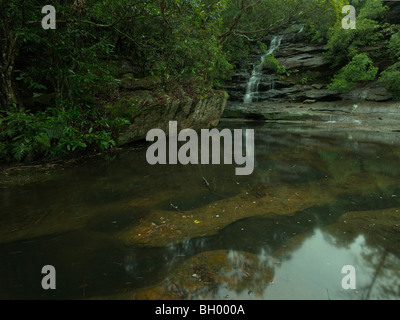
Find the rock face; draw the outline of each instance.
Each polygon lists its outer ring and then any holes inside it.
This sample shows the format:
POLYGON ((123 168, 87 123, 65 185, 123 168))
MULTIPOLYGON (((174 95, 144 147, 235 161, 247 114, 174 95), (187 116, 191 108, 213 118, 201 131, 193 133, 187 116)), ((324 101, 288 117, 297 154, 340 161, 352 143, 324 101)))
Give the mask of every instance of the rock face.
POLYGON ((293 43, 285 46, 280 50, 275 55, 278 60, 280 64, 284 65, 287 70, 304 68, 311 69, 316 69, 328 66, 328 62, 322 55, 323 51, 323 47, 319 46, 311 45, 303 43, 293 43))
POLYGON ((357 141, 365 141, 377 143, 398 144, 400 128, 399 126, 400 120, 400 103, 397 101, 391 101, 383 102, 370 101, 364 100, 321 102, 312 101, 310 104, 306 103, 288 103, 266 102, 259 104, 230 104, 226 109, 222 118, 228 118, 262 121, 267 127, 272 121, 275 129, 280 126, 287 132, 293 132, 297 134, 303 132, 307 135, 314 135, 330 137, 339 135, 346 139, 357 141), (347 134, 351 131, 351 135, 347 134))
MULTIPOLYGON (((385 83, 374 82, 360 85, 356 88, 346 93, 330 90, 327 87, 331 80, 336 70, 331 69, 328 62, 324 56, 324 47, 320 45, 308 44, 300 32, 284 33, 283 38, 278 49, 274 52, 274 56, 281 66, 285 67, 287 74, 279 75, 272 74, 273 72, 266 67, 263 68, 263 74, 258 85, 257 100, 252 102, 262 102, 266 101, 279 102, 300 102, 311 103, 321 101, 362 100, 379 102, 392 100, 393 96, 385 87, 385 83)), ((238 71, 224 88, 229 94, 229 100, 233 102, 243 102, 246 93, 247 83, 251 75, 252 70, 239 67, 238 71)), ((259 53, 258 58, 255 54, 249 57, 257 63, 263 53, 259 53)))
POLYGON ((393 98, 393 94, 388 91, 385 86, 385 83, 375 81, 367 84, 363 86, 360 86, 354 89, 347 93, 340 95, 345 100, 364 100, 369 101, 380 102, 391 101, 393 98))
MULTIPOLYGON (((274 54, 280 65, 285 67, 287 73, 281 76, 273 74, 267 67, 263 67, 263 74, 258 85, 258 91, 257 98, 258 102, 267 101, 284 102, 302 102, 306 100, 325 101, 337 100, 341 99, 339 92, 333 91, 326 88, 333 73, 329 68, 328 62, 323 55, 324 50, 322 45, 314 45, 303 42, 303 38, 301 33, 298 32, 294 33, 287 33, 284 35, 280 45, 276 50, 274 54)), ((232 81, 226 84, 225 88, 229 93, 229 101, 243 102, 243 98, 246 93, 247 83, 251 75, 252 70, 242 68, 232 77, 232 81)), ((261 52, 259 56, 255 55, 250 57, 257 63, 260 58, 261 52)))
POLYGON ((179 98, 174 98, 166 95, 154 97, 151 91, 139 90, 127 94, 110 110, 116 115, 130 116, 132 124, 120 131, 117 140, 117 145, 120 146, 136 141, 145 139, 148 131, 152 129, 161 129, 168 134, 169 121, 178 121, 178 131, 187 128, 191 128, 195 130, 206 129, 218 125, 221 116, 225 108, 228 97, 227 93, 223 91, 210 91, 209 93, 193 98, 186 95, 179 98))
POLYGON ((168 135, 169 121, 177 121, 179 130, 191 128, 197 131, 201 129, 207 129, 218 125, 221 116, 225 108, 228 98, 227 91, 207 89, 200 90, 200 83, 195 79, 187 79, 185 83, 185 90, 181 84, 170 84, 168 90, 163 88, 162 80, 158 76, 138 77, 139 71, 135 69, 129 60, 121 58, 113 63, 115 70, 114 76, 120 80, 118 98, 108 105, 108 109, 112 118, 118 118, 129 119, 130 124, 119 129, 116 140, 117 146, 122 146, 137 141, 145 139, 148 131, 152 129, 162 129, 168 135))

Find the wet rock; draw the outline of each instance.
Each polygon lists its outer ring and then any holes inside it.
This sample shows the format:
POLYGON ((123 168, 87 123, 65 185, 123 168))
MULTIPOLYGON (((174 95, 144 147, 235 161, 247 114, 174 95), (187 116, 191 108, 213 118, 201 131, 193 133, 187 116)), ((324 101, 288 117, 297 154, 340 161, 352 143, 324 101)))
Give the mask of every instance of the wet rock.
MULTIPOLYGON (((333 174, 329 179, 321 173, 326 171, 326 164, 320 161, 322 167, 316 166, 299 165, 298 172, 296 170, 297 166, 289 165, 283 168, 276 168, 274 172, 268 174, 270 181, 280 181, 279 185, 272 188, 261 188, 248 187, 233 197, 219 200, 214 203, 182 212, 163 211, 155 209, 143 218, 139 224, 133 227, 113 234, 116 240, 128 245, 160 247, 183 241, 184 239, 214 235, 221 229, 234 222, 244 218, 257 216, 272 217, 279 215, 292 215, 300 211, 318 204, 329 203, 333 197, 344 196, 350 194, 362 186, 363 192, 376 189, 376 185, 371 182, 371 176, 361 173, 360 165, 351 163, 346 167, 337 165, 343 160, 334 158, 329 164, 333 174), (284 172, 286 181, 290 181, 289 185, 282 182, 280 173, 284 172), (318 179, 313 183, 307 183, 309 179, 318 179), (254 190, 264 190, 263 192, 254 194, 254 190), (160 217, 166 217, 165 223, 160 221, 160 217), (298 183, 304 183, 300 189, 298 183), (274 180, 274 174, 278 179, 274 180)), ((379 178, 380 186, 397 185, 397 180, 384 176, 379 178)), ((290 159, 290 154, 280 155, 286 159, 290 159)), ((259 170, 260 174, 265 178, 265 171, 259 170)))
POLYGON ((319 90, 313 89, 309 91, 307 91, 305 92, 305 96, 309 99, 320 100, 318 101, 334 100, 339 99, 340 93, 336 91, 332 90, 322 89, 319 90))
POLYGON ((280 163, 275 166, 274 171, 270 176, 277 176, 282 181, 286 183, 302 183, 314 181, 319 180, 325 177, 326 173, 323 172, 309 165, 301 164, 294 165, 290 163, 280 163))
POLYGON ((103 212, 88 220, 87 225, 88 229, 99 232, 104 233, 113 233, 138 223, 141 216, 147 214, 149 210, 147 208, 139 207, 141 208, 122 209, 117 207, 114 211, 103 212))
POLYGON ((161 284, 151 288, 139 291, 128 293, 129 297, 136 300, 144 300, 199 299, 249 298, 249 292, 257 296, 262 296, 264 290, 272 283, 274 273, 272 257, 269 262, 265 256, 259 256, 251 253, 239 251, 217 250, 198 254, 184 262, 174 270, 170 274, 161 284), (225 296, 220 296, 220 292, 225 292, 225 296))
MULTIPOLYGON (((349 212, 341 216, 337 223, 324 228, 324 230, 328 232, 337 239, 337 242, 345 245, 353 240, 361 234, 365 237, 367 244, 376 245, 381 246, 382 243, 395 243, 399 237, 400 233, 400 208, 396 207, 379 210, 357 211, 349 212)), ((399 246, 393 245, 388 249, 398 255, 400 254, 399 246)))

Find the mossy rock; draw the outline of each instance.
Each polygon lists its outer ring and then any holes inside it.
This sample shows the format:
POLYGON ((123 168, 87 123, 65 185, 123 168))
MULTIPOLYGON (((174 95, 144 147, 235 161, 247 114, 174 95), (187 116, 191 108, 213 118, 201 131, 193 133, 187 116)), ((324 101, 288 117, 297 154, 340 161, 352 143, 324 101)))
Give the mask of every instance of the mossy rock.
POLYGON ((152 104, 154 103, 154 99, 151 91, 145 90, 138 90, 124 96, 112 105, 107 106, 110 112, 111 117, 115 118, 118 117, 132 120, 136 116, 142 111, 141 107, 152 104))

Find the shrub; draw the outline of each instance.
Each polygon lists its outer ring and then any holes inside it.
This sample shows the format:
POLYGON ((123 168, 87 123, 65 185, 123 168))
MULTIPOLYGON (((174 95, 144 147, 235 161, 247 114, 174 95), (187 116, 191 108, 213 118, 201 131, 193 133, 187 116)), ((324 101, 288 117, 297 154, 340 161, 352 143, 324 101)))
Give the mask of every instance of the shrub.
POLYGON ((334 90, 345 91, 350 90, 356 87, 357 83, 367 81, 374 80, 378 72, 378 68, 373 66, 372 60, 365 54, 359 54, 354 56, 351 62, 342 68, 333 78, 331 83, 327 88, 334 90))
POLYGON ((400 99, 400 62, 398 62, 388 68, 384 71, 382 72, 379 80, 385 82, 387 85, 387 89, 393 93, 394 97, 394 99, 400 99))
POLYGON ((391 36, 391 38, 388 47, 389 52, 391 53, 393 57, 398 58, 400 58, 400 31, 391 36))
POLYGON ((39 112, 35 114, 27 110, 15 108, 9 111, 3 111, 0 115, 0 159, 8 161, 13 161, 32 160, 44 156, 52 158, 61 156, 68 152, 79 152, 86 148, 104 151, 115 145, 111 132, 112 128, 108 124, 107 119, 101 117, 97 111, 89 109, 83 110, 77 107, 66 109, 47 108, 46 112, 39 112))
POLYGON ((282 75, 284 75, 289 76, 291 73, 296 72, 299 70, 289 71, 288 69, 287 71, 284 65, 279 64, 278 60, 275 58, 273 54, 270 54, 266 56, 263 64, 263 68, 264 68, 271 72, 281 76, 282 75))

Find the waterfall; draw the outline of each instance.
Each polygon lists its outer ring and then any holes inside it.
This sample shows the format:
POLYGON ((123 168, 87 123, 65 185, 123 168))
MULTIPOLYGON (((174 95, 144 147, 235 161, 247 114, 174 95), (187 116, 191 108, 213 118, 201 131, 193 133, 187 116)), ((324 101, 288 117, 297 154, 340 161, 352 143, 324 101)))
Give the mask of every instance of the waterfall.
MULTIPOLYGON (((279 47, 281 43, 283 36, 274 36, 271 42, 268 50, 266 54, 261 57, 260 63, 255 65, 253 69, 252 74, 247 84, 246 89, 246 93, 244 97, 244 103, 251 103, 255 98, 258 102, 258 87, 260 83, 262 76, 262 68, 264 63, 267 56, 274 53, 279 47)), ((271 86, 273 89, 273 84, 271 86)))

